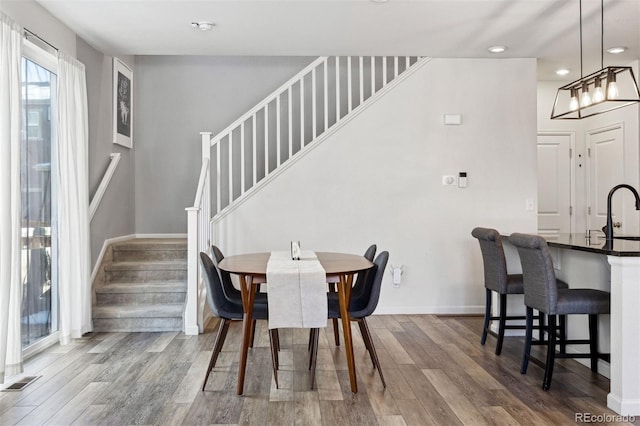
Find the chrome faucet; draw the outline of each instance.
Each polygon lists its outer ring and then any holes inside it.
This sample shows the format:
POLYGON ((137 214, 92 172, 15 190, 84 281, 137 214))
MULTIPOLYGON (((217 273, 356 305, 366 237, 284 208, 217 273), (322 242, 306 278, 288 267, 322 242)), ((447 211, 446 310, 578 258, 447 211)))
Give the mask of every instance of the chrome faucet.
POLYGON ((636 210, 640 210, 640 197, 637 191, 631 186, 627 184, 620 184, 613 187, 610 191, 608 195, 607 202, 607 214, 606 225, 603 229, 606 236, 606 240, 610 241, 613 240, 613 228, 611 207, 613 194, 620 188, 626 188, 630 190, 633 194, 635 198, 636 210))

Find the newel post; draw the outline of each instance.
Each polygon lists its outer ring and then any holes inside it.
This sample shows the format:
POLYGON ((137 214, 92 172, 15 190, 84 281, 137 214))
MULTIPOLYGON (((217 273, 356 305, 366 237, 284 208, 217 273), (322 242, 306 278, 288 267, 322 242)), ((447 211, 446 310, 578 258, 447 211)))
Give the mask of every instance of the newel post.
POLYGON ((199 330, 197 318, 198 308, 198 293, 199 271, 198 258, 199 252, 198 248, 199 220, 200 208, 194 206, 186 208, 188 221, 187 226, 187 268, 187 291, 184 318, 184 333, 187 335, 195 335, 199 334, 199 330))

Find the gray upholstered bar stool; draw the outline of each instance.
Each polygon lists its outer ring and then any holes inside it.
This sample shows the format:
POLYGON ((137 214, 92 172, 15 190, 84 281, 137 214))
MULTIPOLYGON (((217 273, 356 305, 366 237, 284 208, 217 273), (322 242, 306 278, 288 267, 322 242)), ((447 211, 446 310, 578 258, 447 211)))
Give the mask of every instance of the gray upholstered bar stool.
MULTIPOLYGON (((497 339, 495 354, 500 356, 504 338, 505 329, 525 329, 524 325, 507 325, 506 322, 510 320, 524 320, 526 316, 507 316, 507 294, 524 294, 523 279, 522 274, 508 274, 502 239, 498 231, 490 228, 477 227, 472 230, 472 236, 478 239, 482 253, 486 293, 486 302, 485 313, 481 344, 485 345, 487 334, 496 335, 497 339), (491 316, 492 301, 492 292, 499 293, 499 316, 491 316), (490 322, 499 320, 498 333, 492 332, 489 328, 490 322)), ((543 340, 543 322, 542 318, 539 324, 541 340, 543 340)), ((558 286, 564 288, 568 287, 566 283, 559 281, 558 286)))
POLYGON ((548 391, 551 382, 555 358, 590 358, 592 371, 597 372, 597 359, 609 360, 609 354, 601 354, 597 353, 598 339, 598 315, 610 313, 610 293, 594 289, 559 289, 556 284, 556 276, 546 240, 540 236, 517 233, 513 233, 509 238, 510 243, 517 247, 522 266, 524 286, 524 300, 526 307, 526 325, 525 346, 521 369, 522 374, 526 373, 529 360, 545 368, 543 383, 543 389, 548 391), (572 340, 556 341, 556 317, 572 314, 587 314, 589 318, 589 340, 572 340), (548 316, 549 333, 546 364, 530 356, 532 341, 533 308, 548 316), (589 354, 568 354, 564 353, 556 354, 555 348, 556 344, 589 344, 590 350, 589 354))

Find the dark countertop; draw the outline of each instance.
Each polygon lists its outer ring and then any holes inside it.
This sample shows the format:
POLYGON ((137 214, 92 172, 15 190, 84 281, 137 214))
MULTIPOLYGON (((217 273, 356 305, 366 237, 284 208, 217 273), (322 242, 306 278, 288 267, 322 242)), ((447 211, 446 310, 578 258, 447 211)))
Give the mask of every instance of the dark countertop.
POLYGON ((629 240, 614 238, 610 245, 606 240, 602 234, 594 234, 589 239, 583 234, 560 234, 556 236, 545 236, 550 247, 554 247, 566 249, 570 249, 608 255, 624 257, 640 257, 640 238, 637 240, 629 240))

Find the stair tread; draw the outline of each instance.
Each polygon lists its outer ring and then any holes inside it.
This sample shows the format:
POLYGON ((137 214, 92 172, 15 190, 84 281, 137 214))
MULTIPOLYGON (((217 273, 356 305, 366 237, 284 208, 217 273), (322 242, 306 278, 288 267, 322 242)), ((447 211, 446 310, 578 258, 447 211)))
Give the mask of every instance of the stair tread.
POLYGON ((182 317, 184 307, 184 303, 169 304, 165 303, 163 304, 130 304, 108 305, 99 305, 93 307, 93 318, 152 318, 175 317, 182 317))
POLYGON ((125 250, 187 250, 187 240, 181 238, 179 239, 138 239, 119 242, 112 245, 112 249, 124 251, 125 250))
POLYGON ((112 262, 105 265, 105 271, 126 270, 136 269, 147 270, 187 270, 187 264, 186 260, 174 261, 176 260, 168 261, 147 261, 126 261, 112 262))
POLYGON ((123 282, 103 284, 103 285, 95 288, 96 293, 130 293, 165 292, 171 292, 182 291, 186 292, 187 284, 185 281, 164 281, 162 282, 133 282, 121 283, 123 282))

